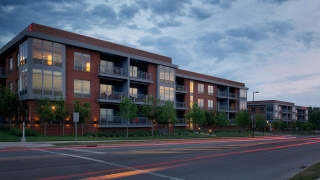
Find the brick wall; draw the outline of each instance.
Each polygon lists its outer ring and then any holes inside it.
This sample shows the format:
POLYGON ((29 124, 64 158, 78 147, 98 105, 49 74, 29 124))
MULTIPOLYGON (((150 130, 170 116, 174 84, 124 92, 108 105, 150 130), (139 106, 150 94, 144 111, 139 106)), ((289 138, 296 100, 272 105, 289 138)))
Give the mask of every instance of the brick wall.
POLYGON ((153 83, 148 85, 148 94, 151 95, 151 94, 156 97, 157 89, 156 90, 157 86, 157 65, 153 64, 150 64, 149 62, 147 69, 148 69, 148 73, 152 73, 152 79, 153 83))
POLYGON ((18 50, 14 50, 10 55, 6 57, 6 85, 9 89, 9 84, 11 81, 12 85, 12 90, 15 94, 17 91, 17 85, 16 80, 19 79, 19 69, 17 69, 17 53, 20 51, 18 50), (13 59, 13 68, 11 72, 10 74, 9 72, 9 68, 10 60, 11 56, 13 59))

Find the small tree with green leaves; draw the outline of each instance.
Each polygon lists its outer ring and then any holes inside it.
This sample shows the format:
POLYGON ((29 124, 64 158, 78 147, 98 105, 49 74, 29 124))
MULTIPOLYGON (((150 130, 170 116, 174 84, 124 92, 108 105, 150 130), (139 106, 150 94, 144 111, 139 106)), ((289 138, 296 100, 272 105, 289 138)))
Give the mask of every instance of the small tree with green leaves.
POLYGON ((118 114, 120 117, 127 120, 127 139, 128 137, 128 130, 129 122, 132 122, 137 116, 138 109, 136 105, 137 104, 134 104, 130 98, 127 97, 122 100, 121 101, 119 105, 119 110, 120 110, 118 114))
POLYGON ((158 122, 159 124, 163 124, 163 126, 168 125, 169 138, 170 136, 170 129, 169 125, 177 123, 176 112, 173 101, 168 100, 164 102, 164 103, 161 107, 161 113, 158 120, 159 120, 158 122))
POLYGON ((243 109, 241 110, 240 110, 236 113, 235 118, 236 124, 240 127, 241 127, 242 130, 248 127, 252 124, 252 122, 250 114, 248 110, 243 109))
POLYGON ((90 120, 91 117, 90 104, 89 102, 84 102, 82 106, 82 104, 79 100, 75 100, 73 103, 74 107, 74 111, 79 113, 79 123, 83 124, 82 125, 82 137, 83 135, 83 129, 84 123, 85 123, 90 120))
POLYGON ((279 119, 274 119, 272 123, 272 127, 276 130, 274 131, 278 131, 280 127, 279 119))
POLYGON ((313 127, 312 123, 303 123, 302 127, 302 131, 308 131, 312 129, 313 127))
POLYGON ((55 119, 55 110, 54 103, 50 98, 46 97, 44 98, 36 99, 36 105, 37 103, 36 112, 38 115, 40 120, 43 121, 44 121, 45 125, 44 132, 45 137, 46 135, 46 123, 51 121, 55 119))
POLYGON ((264 129, 267 125, 263 114, 257 114, 255 117, 255 119, 256 127, 261 130, 261 129, 264 130, 264 129))
POLYGON ((284 130, 285 127, 286 129, 289 125, 282 120, 279 120, 279 129, 284 130))
POLYGON ((195 126, 197 124, 204 124, 206 119, 205 113, 204 110, 203 111, 200 107, 199 108, 197 103, 193 103, 193 105, 189 110, 187 114, 185 114, 186 119, 193 124, 193 128, 195 136, 196 139, 195 126))
POLYGON ((211 125, 212 126, 212 130, 213 129, 215 118, 215 112, 213 111, 205 111, 205 115, 206 119, 205 124, 206 126, 211 125))
POLYGON ((57 98, 55 97, 54 101, 55 111, 54 110, 55 115, 55 119, 60 121, 62 125, 62 134, 64 137, 64 130, 65 120, 68 115, 69 115, 69 111, 68 113, 66 106, 66 102, 64 98, 63 97, 57 98))
POLYGON ((0 84, 0 116, 2 116, 9 119, 10 127, 11 127, 12 118, 14 117, 17 110, 18 94, 12 92, 9 88, 5 87, 2 87, 0 84))
POLYGON ((218 112, 215 119, 215 122, 217 126, 223 128, 229 124, 229 121, 226 113, 224 112, 218 112))
POLYGON ((160 99, 156 99, 154 96, 150 95, 149 94, 145 100, 144 99, 144 104, 140 106, 140 111, 143 116, 152 121, 152 137, 150 138, 153 138, 153 130, 154 126, 153 125, 153 121, 154 121, 158 122, 160 118, 161 114, 161 112, 160 99))

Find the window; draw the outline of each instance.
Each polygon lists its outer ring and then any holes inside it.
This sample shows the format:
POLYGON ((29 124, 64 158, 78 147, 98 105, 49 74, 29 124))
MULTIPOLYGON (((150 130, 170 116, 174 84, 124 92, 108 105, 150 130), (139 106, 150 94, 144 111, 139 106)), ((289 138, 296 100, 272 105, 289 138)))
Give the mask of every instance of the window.
POLYGON ((204 99, 198 99, 198 106, 201 108, 205 107, 204 106, 204 99))
POLYGON ((192 93, 193 95, 194 90, 193 86, 193 82, 194 81, 190 80, 190 93, 192 93))
POLYGON ((214 86, 208 85, 208 95, 213 95, 214 92, 213 87, 214 86))
POLYGON ((138 68, 135 66, 130 66, 130 77, 132 77, 137 78, 138 76, 138 68))
POLYGON ((130 88, 130 96, 133 97, 137 98, 137 93, 138 95, 137 88, 130 88))
POLYGON ((13 60, 12 56, 9 60, 9 73, 11 73, 13 69, 13 60))
POLYGON ((19 62, 20 60, 20 66, 26 64, 27 62, 27 51, 28 53, 27 46, 27 41, 26 41, 20 45, 19 49, 20 57, 19 62))
POLYGON ((164 100, 165 101, 167 100, 174 101, 174 88, 162 86, 160 86, 160 100, 164 100))
POLYGON ((267 112, 273 112, 273 106, 271 105, 267 105, 267 112))
POLYGON ((76 52, 74 54, 74 69, 80 71, 90 72, 90 55, 76 52))
POLYGON ((11 92, 13 91, 12 86, 12 82, 9 82, 8 85, 11 92))
POLYGON ((259 112, 264 112, 264 107, 259 107, 259 112))
POLYGON ((114 110, 112 109, 100 108, 100 116, 101 124, 107 123, 107 121, 114 121, 114 116, 113 118, 114 114, 114 110))
POLYGON ((74 83, 74 97, 77 98, 90 98, 90 81, 82 80, 76 80, 75 78, 74 83))
POLYGON ((273 120, 273 114, 267 114, 267 120, 273 120))
POLYGON ((190 108, 194 107, 193 106, 193 96, 190 96, 190 108))
POLYGON ((18 94, 19 92, 19 79, 17 79, 16 82, 16 90, 18 94))
POLYGON ((247 98, 247 90, 241 89, 240 90, 240 97, 243 98, 247 98))
POLYGON ((100 89, 101 93, 106 93, 107 95, 111 95, 113 91, 113 86, 112 85, 100 84, 100 89))
POLYGON ((251 112, 255 112, 255 107, 251 107, 251 112))
POLYGON ((100 72, 103 73, 110 74, 114 74, 114 62, 107 61, 101 60, 100 61, 100 72))
POLYGON ((174 84, 175 82, 175 77, 174 72, 175 72, 174 68, 167 67, 163 66, 160 65, 160 81, 161 83, 174 84))
POLYGON ((32 82, 33 94, 53 95, 62 96, 62 73, 60 72, 51 71, 38 69, 33 69, 32 71, 33 75, 32 78, 32 82))
POLYGON ((45 65, 62 67, 62 45, 60 44, 44 40, 42 40, 34 38, 32 48, 33 46, 33 63, 39 64, 43 64, 45 65))
POLYGON ((240 101, 240 109, 247 109, 247 102, 245 101, 240 101))
POLYGON ((22 70, 20 74, 20 79, 19 77, 20 81, 20 95, 23 95, 27 93, 28 76, 28 72, 27 69, 23 69, 25 70, 22 70))
POLYGON ((213 110, 213 100, 208 100, 208 108, 209 110, 213 110))
POLYGON ((204 84, 198 84, 198 92, 199 94, 203 94, 204 92, 204 84))

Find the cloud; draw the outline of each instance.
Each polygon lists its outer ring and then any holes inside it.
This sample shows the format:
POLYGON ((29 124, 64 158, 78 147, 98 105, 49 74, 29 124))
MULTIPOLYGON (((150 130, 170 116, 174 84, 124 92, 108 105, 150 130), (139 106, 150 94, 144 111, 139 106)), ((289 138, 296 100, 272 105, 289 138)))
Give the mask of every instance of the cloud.
POLYGON ((256 0, 259 2, 266 3, 281 4, 285 2, 294 1, 292 0, 256 0))
POLYGON ((128 6, 127 4, 123 4, 120 8, 119 13, 119 17, 122 18, 129 19, 133 19, 136 14, 138 14, 140 9, 139 6, 135 5, 132 5, 128 6))
POLYGON ((299 33, 294 36, 295 40, 299 42, 303 42, 306 47, 311 48, 319 48, 320 46, 320 33, 312 31, 306 31, 308 32, 303 32, 299 33))
POLYGON ((227 9, 231 7, 232 7, 232 3, 236 2, 236 0, 204 0, 202 1, 206 4, 208 4, 220 7, 220 8, 227 9))
POLYGON ((203 20, 211 17, 212 16, 212 12, 211 12, 208 10, 202 8, 196 7, 191 7, 190 9, 191 15, 191 17, 194 17, 198 19, 199 20, 203 20))
POLYGON ((157 27, 161 28, 170 27, 178 27, 182 25, 182 22, 174 20, 169 19, 165 19, 167 20, 157 21, 153 22, 157 25, 157 27))
POLYGON ((148 32, 152 34, 157 35, 162 33, 160 29, 155 27, 147 29, 147 33, 148 32))
POLYGON ((170 17, 174 17, 178 16, 185 15, 185 13, 184 11, 186 7, 184 7, 188 4, 192 4, 190 0, 180 0, 176 1, 168 0, 138 0, 136 1, 140 6, 140 7, 146 10, 150 10, 154 15, 164 16, 165 15, 169 15, 170 17))

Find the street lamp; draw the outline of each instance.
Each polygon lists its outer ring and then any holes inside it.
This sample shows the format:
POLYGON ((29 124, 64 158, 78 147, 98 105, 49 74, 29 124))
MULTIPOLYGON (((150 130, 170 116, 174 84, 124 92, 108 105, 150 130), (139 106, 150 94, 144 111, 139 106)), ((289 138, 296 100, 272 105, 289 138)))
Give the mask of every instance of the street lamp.
POLYGON ((255 119, 254 112, 255 114, 254 100, 254 94, 256 93, 260 93, 257 91, 253 91, 253 118, 252 122, 253 120, 252 128, 253 132, 252 133, 252 137, 254 137, 254 133, 255 123, 255 119))

